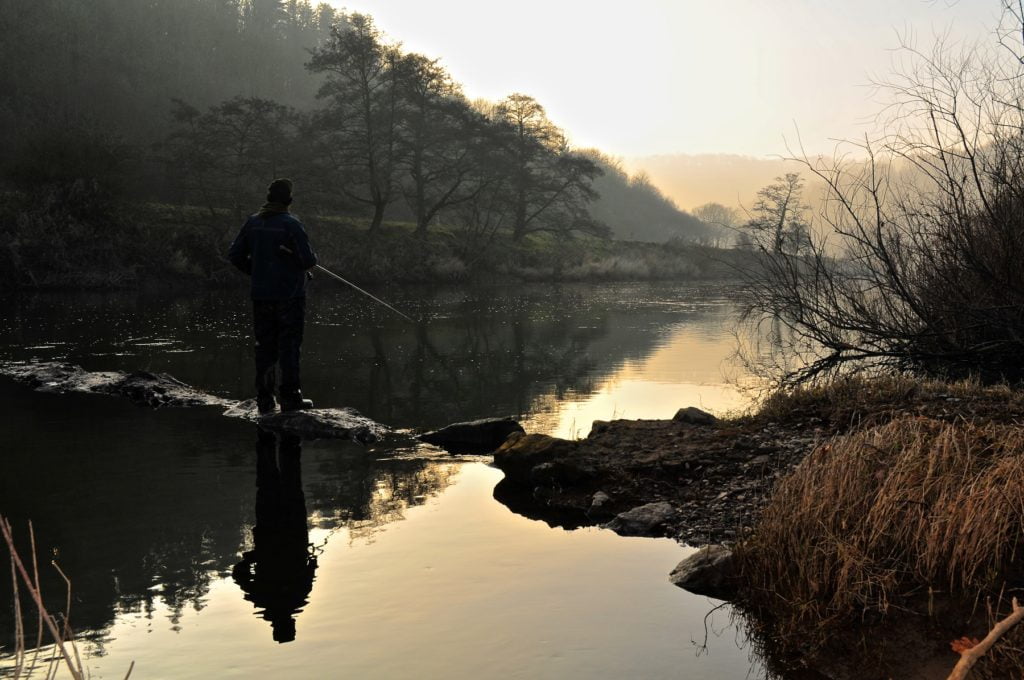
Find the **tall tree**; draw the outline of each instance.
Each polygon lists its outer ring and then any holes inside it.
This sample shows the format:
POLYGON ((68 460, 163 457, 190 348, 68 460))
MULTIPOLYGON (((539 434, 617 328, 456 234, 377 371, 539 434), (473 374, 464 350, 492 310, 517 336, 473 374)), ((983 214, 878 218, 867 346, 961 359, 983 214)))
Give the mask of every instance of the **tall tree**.
POLYGON ((314 73, 324 73, 328 76, 318 95, 330 102, 321 119, 324 124, 325 140, 321 148, 342 176, 341 190, 352 199, 371 207, 373 212, 369 232, 376 232, 382 223, 387 206, 397 199, 396 178, 398 158, 397 137, 401 80, 398 65, 400 54, 397 47, 387 44, 369 16, 355 13, 344 16, 345 23, 335 25, 327 42, 315 51, 307 67, 314 73))
POLYGON ((757 200, 754 205, 752 216, 746 226, 753 234, 757 242, 764 248, 774 253, 781 253, 785 250, 797 253, 805 244, 809 229, 806 218, 808 207, 802 201, 803 180, 798 173, 787 173, 759 191, 757 200))
POLYGON ((439 63, 418 54, 409 54, 402 57, 403 95, 406 104, 402 108, 400 141, 406 174, 402 189, 416 220, 416 236, 425 237, 429 225, 441 211, 469 200, 480 190, 481 184, 473 181, 475 170, 481 161, 485 119, 471 108, 462 95, 459 87, 439 63))
POLYGON ((267 178, 285 174, 294 135, 294 112, 284 106, 265 99, 237 97, 202 111, 176 99, 174 112, 175 128, 168 140, 169 158, 182 187, 189 193, 192 202, 200 198, 211 212, 222 207, 231 207, 237 221, 259 198, 259 190, 267 178))
POLYGON ((602 231, 601 227, 591 220, 585 206, 597 196, 589 183, 602 172, 595 162, 583 155, 572 152, 562 131, 549 120, 543 107, 532 97, 516 92, 503 100, 495 110, 496 122, 505 128, 507 139, 506 146, 511 162, 511 194, 513 221, 513 239, 519 241, 527 234, 536 231, 583 230, 602 231))

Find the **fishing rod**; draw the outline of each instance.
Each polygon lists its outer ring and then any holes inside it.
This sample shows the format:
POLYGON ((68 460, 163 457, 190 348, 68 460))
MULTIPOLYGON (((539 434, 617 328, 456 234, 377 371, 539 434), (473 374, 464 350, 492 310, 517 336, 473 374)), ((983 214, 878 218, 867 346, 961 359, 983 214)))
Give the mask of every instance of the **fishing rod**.
MULTIPOLYGON (((416 321, 386 302, 375 296, 353 283, 329 270, 320 264, 316 264, 315 268, 334 278, 375 301, 392 311, 411 323, 416 323, 416 321)), ((292 250, 281 244, 278 248, 287 253, 292 255, 296 254, 292 250)))

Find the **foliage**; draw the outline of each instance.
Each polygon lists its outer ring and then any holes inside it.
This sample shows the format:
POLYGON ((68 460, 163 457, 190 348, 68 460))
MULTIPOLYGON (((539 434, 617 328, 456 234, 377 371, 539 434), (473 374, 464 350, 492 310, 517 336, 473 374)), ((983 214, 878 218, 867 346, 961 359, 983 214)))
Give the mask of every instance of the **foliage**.
POLYGON ((170 175, 193 204, 203 205, 212 212, 219 207, 231 208, 237 222, 245 210, 258 203, 265 178, 287 175, 297 164, 294 158, 297 119, 295 112, 273 101, 252 97, 237 97, 211 107, 204 113, 179 100, 174 101, 173 117, 175 126, 165 146, 170 175))
MULTIPOLYGON (((77 280, 85 285, 132 285, 173 272, 189 272, 209 282, 223 278, 213 253, 222 247, 219 238, 262 202, 264 187, 277 175, 295 180, 297 210, 363 226, 372 238, 358 240, 380 263, 352 263, 369 280, 387 273, 410 279, 432 278, 429 252, 442 251, 446 278, 514 270, 555 279, 569 271, 616 277, 633 270, 639 277, 694 271, 687 260, 671 263, 671 250, 659 256, 656 266, 646 256, 587 262, 577 238, 616 235, 627 238, 700 240, 707 231, 660 194, 643 175, 630 178, 597 153, 574 150, 537 100, 518 92, 496 102, 470 102, 440 62, 406 50, 386 37, 366 14, 340 12, 302 0, 173 0, 125 5, 115 0, 69 5, 51 0, 15 0, 0 7, 6 48, 0 56, 0 84, 10 96, 0 99, 0 119, 11 133, 0 141, 0 172, 23 206, 21 217, 3 209, 7 285, 49 286, 77 280), (412 222, 414 241, 393 243, 400 251, 387 253, 383 245, 398 233, 387 222, 412 222), (104 215, 80 218, 82 190, 107 202, 104 215), (170 226, 167 241, 140 246, 150 233, 170 226), (104 255, 100 243, 113 243, 118 257, 104 255), (418 247, 428 256, 420 260, 412 255, 418 247)), ((317 234, 318 247, 343 234, 317 234)))

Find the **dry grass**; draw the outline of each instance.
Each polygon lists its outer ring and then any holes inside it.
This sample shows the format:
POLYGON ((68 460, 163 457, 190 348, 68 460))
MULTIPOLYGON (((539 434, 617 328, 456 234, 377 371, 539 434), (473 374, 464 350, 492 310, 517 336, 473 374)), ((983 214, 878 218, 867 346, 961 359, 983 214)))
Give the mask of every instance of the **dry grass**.
POLYGON ((944 422, 924 417, 902 416, 884 425, 836 439, 817 448, 787 479, 781 481, 750 538, 736 549, 746 588, 741 599, 745 608, 770 615, 778 639, 799 640, 806 647, 857 621, 880 621, 895 610, 916 609, 927 615, 936 595, 968 606, 987 595, 996 595, 1013 586, 1023 571, 1019 552, 1024 522, 1024 427, 992 423, 944 422))
POLYGON ((883 424, 906 415, 920 415, 943 420, 966 419, 990 422, 1024 422, 1024 391, 1015 390, 1006 385, 983 385, 973 379, 949 382, 898 375, 871 376, 856 375, 819 384, 806 385, 773 393, 762 400, 754 416, 757 420, 785 422, 817 418, 836 432, 883 424))
MULTIPOLYGON (((12 667, 6 670, 14 680, 42 676, 48 679, 56 677, 61 668, 75 680, 83 680, 89 676, 83 664, 69 621, 71 604, 71 582, 55 562, 51 563, 67 584, 67 595, 64 613, 58 616, 51 614, 44 605, 35 548, 35 536, 30 523, 29 532, 31 543, 31 564, 26 564, 16 548, 12 527, 7 519, 0 515, 0 534, 9 551, 14 606, 15 628, 15 641, 12 667), (29 651, 22 614, 20 593, 23 589, 35 606, 37 615, 37 627, 34 651, 29 651), (41 660, 40 655, 43 651, 44 629, 50 633, 52 647, 41 660)), ((129 666, 125 679, 130 677, 134 663, 129 666)))

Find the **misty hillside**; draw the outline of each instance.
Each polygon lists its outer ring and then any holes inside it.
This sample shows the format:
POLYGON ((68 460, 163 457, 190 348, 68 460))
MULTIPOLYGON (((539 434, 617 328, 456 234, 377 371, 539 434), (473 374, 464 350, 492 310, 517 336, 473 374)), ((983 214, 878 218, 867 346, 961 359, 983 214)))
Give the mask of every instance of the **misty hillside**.
POLYGON ((600 197, 591 205, 591 215, 611 227, 614 238, 639 241, 662 242, 674 239, 689 241, 699 241, 713 237, 715 230, 688 213, 679 209, 674 202, 653 185, 646 174, 639 173, 631 177, 622 167, 621 163, 594 151, 592 157, 604 173, 595 179, 593 185, 600 197))
POLYGON ((775 178, 790 172, 798 172, 802 169, 799 164, 776 158, 746 156, 731 154, 664 154, 631 158, 626 161, 630 168, 642 168, 665 194, 679 205, 689 209, 710 201, 737 208, 745 207, 749 209, 755 200, 757 192, 775 178))
POLYGON ((0 124, 9 132, 0 139, 0 176, 8 190, 39 192, 83 182, 106 197, 199 206, 212 216, 223 210, 234 219, 259 205, 263 187, 273 176, 287 174, 306 190, 305 204, 319 213, 369 219, 373 230, 385 219, 413 223, 421 237, 437 226, 519 241, 535 233, 576 233, 658 242, 670 239, 699 240, 706 234, 700 222, 680 211, 643 176, 631 177, 603 156, 575 151, 538 101, 519 93, 494 103, 470 102, 447 71, 430 57, 406 52, 374 26, 371 18, 303 0, 164 0, 144 3, 104 0, 73 4, 55 0, 8 0, 0 5, 5 50, 0 51, 0 124))

